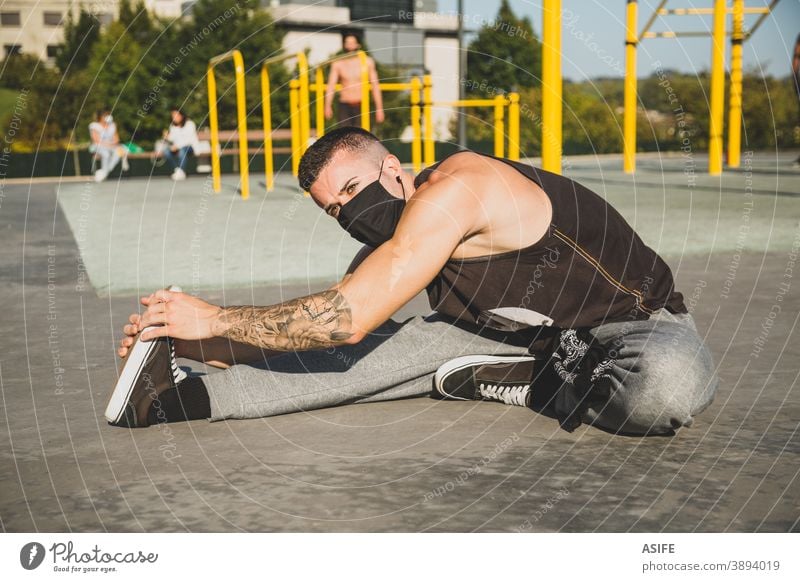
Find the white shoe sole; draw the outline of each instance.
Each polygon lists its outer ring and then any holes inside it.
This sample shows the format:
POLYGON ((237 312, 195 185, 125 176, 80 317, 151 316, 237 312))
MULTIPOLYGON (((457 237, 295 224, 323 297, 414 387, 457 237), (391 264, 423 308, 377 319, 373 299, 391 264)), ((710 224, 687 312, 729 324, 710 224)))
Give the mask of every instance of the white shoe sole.
MULTIPOLYGON (((124 412, 134 387, 147 359, 158 344, 159 339, 148 341, 140 341, 141 331, 126 358, 124 366, 113 391, 105 412, 105 417, 108 422, 115 423, 119 422, 124 412)), ((143 332, 153 328, 148 326, 143 332)))
POLYGON ((434 385, 438 393, 448 399, 453 400, 468 400, 470 399, 453 396, 445 392, 441 387, 448 376, 454 373, 469 367, 479 365, 502 363, 512 363, 534 361, 538 358, 534 356, 502 356, 480 355, 471 355, 469 356, 462 356, 449 361, 438 368, 434 376, 434 385))
MULTIPOLYGON (((154 328, 147 327, 138 335, 126 358, 125 364, 113 391, 104 415, 108 422, 115 423, 120 420, 124 412, 136 382, 146 361, 157 345, 160 338, 149 341, 140 341, 141 333, 154 328)), ((167 289, 171 291, 182 292, 181 287, 171 284, 167 289)))

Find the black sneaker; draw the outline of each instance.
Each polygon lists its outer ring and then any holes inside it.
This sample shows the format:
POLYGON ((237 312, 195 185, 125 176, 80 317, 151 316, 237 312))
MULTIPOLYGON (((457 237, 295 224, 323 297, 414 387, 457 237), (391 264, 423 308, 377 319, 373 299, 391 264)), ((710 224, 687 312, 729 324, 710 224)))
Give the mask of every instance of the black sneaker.
POLYGON ((124 366, 112 394, 105 412, 105 417, 110 425, 130 428, 149 427, 148 414, 152 403, 163 392, 174 387, 187 376, 177 365, 173 340, 169 338, 160 338, 150 341, 141 341, 139 335, 126 358, 124 366))
POLYGON ((535 356, 504 356, 474 355, 456 358, 440 366, 434 376, 434 385, 437 392, 447 399, 462 400, 487 400, 496 401, 511 405, 530 406, 532 393, 531 386, 534 375, 535 356))

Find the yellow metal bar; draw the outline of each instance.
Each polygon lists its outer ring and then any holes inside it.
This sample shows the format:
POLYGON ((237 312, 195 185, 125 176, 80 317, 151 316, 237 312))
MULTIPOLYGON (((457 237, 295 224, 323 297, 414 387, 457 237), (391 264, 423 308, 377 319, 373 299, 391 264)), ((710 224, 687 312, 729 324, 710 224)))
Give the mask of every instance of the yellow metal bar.
POLYGON ((694 37, 703 37, 712 36, 709 32, 705 31, 669 31, 653 32, 651 31, 644 33, 641 38, 645 39, 664 38, 694 37))
POLYGON ((657 18, 659 11, 663 8, 667 1, 668 0, 661 0, 659 4, 651 15, 649 19, 648 19, 638 37, 641 38, 650 38, 646 36, 650 28, 654 23, 657 18))
POLYGON ((232 53, 235 69, 236 99, 237 97, 237 126, 239 137, 239 153, 241 197, 245 201, 249 196, 249 162, 247 128, 247 116, 245 86, 245 72, 243 59, 240 51, 234 50, 232 53))
POLYGON ((777 4, 778 4, 779 0, 772 0, 770 4, 767 7, 767 12, 761 15, 756 21, 750 29, 745 34, 746 38, 750 38, 756 31, 772 11, 777 4))
MULTIPOLYGON (((411 84, 410 83, 379 83, 379 87, 383 91, 406 91, 411 89, 411 84)), ((319 91, 319 84, 316 82, 309 85, 310 91, 319 91)), ((335 86, 335 90, 340 91, 343 87, 338 82, 335 86)), ((322 89, 324 92, 325 86, 323 81, 322 89)), ((321 72, 320 68, 315 71, 321 72)))
POLYGON ((709 140, 709 175, 719 175, 722 171, 722 137, 724 117, 724 82, 725 38, 726 0, 714 0, 713 32, 710 101, 709 140))
MULTIPOLYGON (((411 90, 411 83, 378 83, 378 87, 380 87, 382 91, 407 91, 411 90)), ((319 85, 316 81, 308 86, 310 91, 319 91, 319 85)), ((336 83, 336 91, 342 91, 342 83, 336 83)), ((322 90, 325 91, 325 84, 323 80, 322 86, 322 90)), ((317 73, 322 73, 321 69, 316 69, 317 73)), ((370 88, 372 88, 372 83, 369 84, 370 88)))
POLYGON ((728 166, 737 169, 740 165, 742 113, 742 44, 744 40, 744 0, 734 0, 733 9, 733 27, 731 41, 731 58, 728 133, 728 166))
POLYGON ((213 67, 225 61, 234 59, 234 55, 241 52, 235 49, 212 57, 209 61, 209 65, 207 66, 213 67))
POLYGON ((624 86, 623 150, 623 159, 624 173, 635 173, 637 96, 636 55, 638 39, 636 38, 638 5, 636 0, 628 0, 626 11, 626 30, 625 49, 626 64, 624 86))
POLYGON ((509 133, 508 155, 509 159, 516 161, 520 160, 520 117, 519 94, 515 92, 511 92, 508 97, 508 135, 509 133))
POLYGON ((318 67, 315 72, 315 80, 314 89, 316 93, 316 100, 315 104, 316 108, 316 117, 317 139, 323 136, 325 131, 324 106, 324 93, 325 89, 324 84, 324 75, 322 67, 318 67))
POLYGON ((244 65, 241 53, 236 49, 211 58, 208 63, 207 74, 209 109, 209 120, 211 135, 212 186, 215 192, 219 192, 221 188, 221 171, 220 166, 217 91, 214 69, 217 65, 228 60, 233 60, 235 71, 235 78, 237 109, 237 129, 239 138, 241 195, 244 200, 249 196, 249 182, 247 142, 246 103, 244 76, 244 65))
POLYGON ((370 130, 370 88, 368 68, 368 63, 366 54, 363 50, 358 52, 360 65, 362 97, 361 104, 361 124, 362 128, 368 131, 370 130))
POLYGON ((300 134, 300 147, 297 155, 301 157, 309 145, 310 137, 310 117, 309 94, 309 77, 307 57, 303 51, 296 53, 297 60, 299 84, 298 88, 299 94, 298 104, 299 110, 300 134))
POLYGON ((213 190, 220 193, 221 187, 221 178, 220 161, 219 144, 218 123, 217 96, 216 83, 213 64, 209 62, 207 74, 209 112, 210 137, 211 147, 212 177, 213 190))
POLYGON ((544 170, 556 173, 561 173, 562 123, 562 83, 561 60, 561 0, 543 0, 543 27, 542 50, 543 58, 542 71, 542 166, 544 170))
POLYGON ((262 119, 264 135, 264 154, 266 191, 271 192, 274 188, 274 172, 273 149, 271 109, 271 88, 269 76, 266 64, 263 64, 260 71, 261 87, 262 109, 262 119))
MULTIPOLYGON (((271 87, 269 75, 269 65, 291 59, 297 59, 298 71, 297 89, 294 95, 299 99, 292 111, 291 123, 296 124, 297 136, 292 133, 292 157, 293 167, 299 166, 299 158, 302 154, 310 139, 310 113, 308 87, 308 67, 305 53, 300 52, 292 54, 279 55, 261 62, 261 81, 262 115, 264 134, 265 177, 267 192, 272 191, 274 187, 274 153, 271 122, 271 87), (298 142, 294 142, 296 136, 298 142)), ((293 133, 296 128, 293 124, 293 133)))
POLYGON ((505 121, 504 117, 505 113, 505 105, 506 101, 505 97, 501 95, 497 95, 494 99, 494 155, 497 157, 504 157, 504 151, 505 127, 505 121))
POLYGON ((432 99, 432 79, 430 75, 423 76, 423 94, 424 136, 424 162, 427 167, 435 163, 435 152, 433 132, 433 127, 432 108, 433 104, 432 99))
POLYGON ((420 95, 422 85, 418 77, 414 77, 411 81, 410 101, 411 103, 411 122, 413 137, 411 149, 412 157, 412 165, 414 172, 419 172, 422 166, 421 121, 420 95))
POLYGON ((292 79, 289 84, 290 92, 290 110, 289 114, 290 118, 292 161, 292 172, 295 177, 299 175, 299 162, 300 156, 297 154, 300 148, 301 138, 299 104, 299 99, 298 94, 300 83, 298 79, 292 79))
MULTIPOLYGON (((713 8, 686 8, 664 9, 662 8, 657 11, 657 15, 711 15, 715 12, 713 8)), ((742 14, 768 14, 770 9, 765 6, 763 7, 751 7, 743 8, 742 14)), ((731 14, 735 13, 735 8, 726 10, 727 13, 731 14)))
POLYGON ((434 106, 441 107, 493 107, 496 103, 496 98, 490 99, 470 99, 447 101, 438 101, 433 103, 434 106))
POLYGON ((379 88, 383 91, 406 91, 411 89, 411 82, 407 83, 379 83, 379 88))

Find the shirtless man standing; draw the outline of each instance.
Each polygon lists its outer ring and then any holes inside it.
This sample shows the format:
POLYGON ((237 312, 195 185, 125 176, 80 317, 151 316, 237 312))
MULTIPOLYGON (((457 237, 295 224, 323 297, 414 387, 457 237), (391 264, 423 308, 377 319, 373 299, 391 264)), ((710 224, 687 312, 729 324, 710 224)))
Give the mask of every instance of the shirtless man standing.
POLYGON ((414 178, 374 135, 359 128, 345 127, 328 132, 307 150, 300 163, 299 182, 319 207, 364 246, 340 282, 317 293, 270 306, 215 306, 186 293, 162 290, 142 299, 146 311, 131 316, 118 352, 128 359, 105 414, 111 425, 129 427, 195 419, 255 418, 346 404, 429 395, 432 390, 444 399, 485 400, 551 411, 568 432, 585 422, 610 431, 637 434, 669 434, 690 424, 713 400, 718 382, 710 352, 695 327, 666 263, 640 239, 623 217, 601 197, 573 180, 521 163, 467 151, 456 152, 414 178), (175 364, 178 355, 231 367, 220 373, 188 378, 175 364), (424 289, 435 313, 398 322, 389 318, 424 289))
MULTIPOLYGON (((361 67, 360 60, 356 54, 361 46, 355 34, 349 33, 343 37, 343 49, 354 56, 337 60, 332 63, 325 97, 325 119, 331 119, 333 115, 332 107, 336 84, 341 83, 342 87, 339 97, 338 114, 338 126, 350 126, 361 127, 361 104, 362 96, 361 67)), ((374 101, 375 121, 381 124, 384 120, 384 114, 382 96, 374 60, 367 56, 368 75, 374 101)))

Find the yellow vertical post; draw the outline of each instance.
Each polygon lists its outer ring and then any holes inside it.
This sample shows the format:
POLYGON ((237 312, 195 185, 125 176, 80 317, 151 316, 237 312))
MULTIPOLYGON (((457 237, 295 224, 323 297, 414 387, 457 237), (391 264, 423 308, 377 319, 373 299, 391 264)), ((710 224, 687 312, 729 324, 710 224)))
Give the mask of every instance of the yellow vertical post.
POLYGON ((419 77, 414 77, 411 81, 410 95, 411 111, 411 122, 413 138, 411 147, 412 161, 412 166, 415 173, 421 171, 422 160, 421 127, 420 93, 421 89, 421 83, 419 77))
POLYGON ((712 52, 710 99, 709 144, 709 175, 719 175, 722 171, 722 139, 724 116, 724 72, 725 48, 726 0, 714 0, 713 13, 712 52))
POLYGON ((235 69, 236 96, 237 102, 237 115, 238 121, 237 128, 239 136, 239 155, 240 173, 241 195, 242 199, 247 199, 249 196, 249 164, 248 149, 247 126, 246 115, 247 117, 245 87, 245 70, 242 55, 237 49, 232 52, 235 69))
POLYGON ((544 170, 556 173, 561 173, 562 125, 562 83, 561 60, 561 0, 543 0, 542 75, 542 166, 544 170))
POLYGON ((302 155, 308 147, 310 139, 310 120, 309 77, 307 57, 303 51, 297 53, 298 78, 299 82, 298 90, 299 94, 298 102, 300 129, 300 146, 299 155, 302 155))
POLYGON ((426 166, 434 165, 435 161, 435 151, 433 131, 432 104, 432 79, 430 75, 423 76, 423 98, 424 132, 425 136, 424 149, 424 162, 426 166))
POLYGON ((505 114, 505 104, 506 100, 503 95, 497 95, 494 99, 494 155, 497 157, 504 157, 505 124, 504 116, 505 114))
POLYGON ((519 94, 515 92, 509 93, 508 118, 508 132, 509 136, 508 155, 509 159, 516 161, 520 159, 520 117, 519 94))
POLYGON ((298 176, 299 168, 299 161, 300 157, 299 153, 301 141, 299 106, 298 92, 300 83, 298 79, 292 79, 289 84, 290 92, 290 110, 291 148, 292 172, 295 177, 298 176))
POLYGON ((362 95, 361 104, 361 124, 362 128, 368 131, 370 130, 370 88, 367 57, 365 52, 362 50, 358 52, 360 64, 361 84, 362 95))
POLYGON ((324 109, 324 95, 325 95, 323 67, 319 66, 316 70, 315 78, 316 92, 316 120, 317 140, 324 135, 325 128, 324 109))
POLYGON ((731 63, 728 126, 728 166, 737 169, 740 165, 741 143, 742 109, 742 58, 744 34, 744 0, 733 0, 733 24, 731 40, 731 63))
POLYGON ((218 129, 217 94, 215 77, 213 64, 210 62, 207 69, 208 98, 209 106, 209 116, 211 151, 212 173, 212 184, 214 192, 220 192, 221 188, 221 178, 218 129))
POLYGON ((268 193, 274 189, 274 174, 273 151, 272 129, 271 112, 271 87, 266 63, 263 63, 261 69, 262 120, 264 135, 264 153, 266 189, 268 193))
POLYGON ((633 173, 635 169, 636 140, 637 101, 636 54, 638 41, 637 34, 637 15, 638 7, 637 0, 628 0, 626 11, 626 25, 625 52, 626 64, 624 86, 623 154, 624 173, 633 173))

